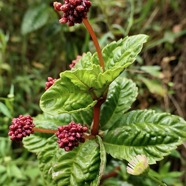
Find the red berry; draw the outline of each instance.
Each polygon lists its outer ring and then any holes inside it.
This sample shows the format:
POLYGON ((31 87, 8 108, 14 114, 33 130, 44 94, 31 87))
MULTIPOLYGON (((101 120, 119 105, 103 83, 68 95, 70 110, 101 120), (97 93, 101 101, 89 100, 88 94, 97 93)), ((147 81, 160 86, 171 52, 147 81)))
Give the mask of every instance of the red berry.
POLYGON ((80 60, 82 56, 78 55, 75 60, 72 61, 72 62, 69 66, 71 69, 74 68, 74 67, 79 60, 80 60))
POLYGON ((53 4, 54 8, 56 11, 60 11, 60 9, 62 5, 62 4, 58 2, 54 2, 53 4))
POLYGON ((84 11, 85 7, 84 9, 84 6, 80 5, 76 7, 76 10, 80 12, 84 11))
POLYGON ((57 11, 61 11, 63 12, 63 16, 61 18, 59 22, 63 24, 66 23, 69 25, 67 26, 72 26, 76 23, 80 23, 84 20, 83 19, 87 17, 87 14, 91 5, 91 2, 88 0, 65 0, 63 5, 60 3, 54 2, 54 9, 57 11), (63 19, 64 18, 66 19, 63 19))
POLYGON ((11 140, 16 140, 21 141, 23 137, 29 136, 30 134, 34 132, 33 129, 36 126, 33 124, 33 120, 31 116, 23 116, 21 115, 17 118, 13 118, 12 123, 9 128, 9 130, 8 135, 9 135, 11 140))
POLYGON ((72 122, 65 126, 62 126, 58 127, 58 132, 57 130, 56 135, 58 138, 57 142, 58 142, 60 148, 64 148, 65 151, 69 151, 73 149, 73 148, 78 146, 80 141, 81 143, 85 142, 85 137, 84 139, 83 133, 87 131, 88 129, 88 128, 79 124, 74 123, 76 122, 72 122))
POLYGON ((45 84, 45 90, 49 89, 54 83, 57 79, 53 79, 52 77, 48 77, 48 80, 45 84))

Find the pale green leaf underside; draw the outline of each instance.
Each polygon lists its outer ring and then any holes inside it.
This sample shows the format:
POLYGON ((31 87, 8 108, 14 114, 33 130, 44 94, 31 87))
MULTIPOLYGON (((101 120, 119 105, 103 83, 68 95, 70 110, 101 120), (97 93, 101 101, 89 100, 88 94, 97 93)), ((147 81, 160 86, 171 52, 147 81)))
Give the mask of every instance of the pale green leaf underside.
POLYGON ((101 113, 101 117, 100 121, 101 129, 104 130, 109 129, 113 124, 117 122, 124 113, 130 108, 132 104, 135 100, 137 95, 137 88, 134 82, 132 82, 132 81, 122 77, 119 77, 110 85, 107 98, 105 102, 102 106, 101 113))
POLYGON ((103 141, 107 152, 115 158, 122 159, 126 159, 128 162, 133 157, 139 154, 143 154, 147 156, 150 164, 152 164, 160 160, 167 155, 179 145, 181 144, 186 137, 186 122, 178 116, 171 115, 167 113, 156 113, 153 111, 143 110, 145 111, 134 111, 124 114, 120 122, 116 122, 113 127, 104 137, 103 141))
POLYGON ((93 101, 92 97, 86 92, 81 90, 76 86, 67 78, 62 78, 58 80, 42 95, 40 102, 40 106, 43 111, 49 114, 55 115, 57 114, 78 112, 82 110, 86 110, 89 109, 95 105, 96 101, 93 101))
POLYGON ((99 146, 97 142, 93 140, 88 140, 84 143, 82 144, 78 147, 69 152, 65 152, 64 150, 59 148, 56 143, 53 142, 54 138, 52 138, 48 140, 48 145, 39 155, 39 160, 40 168, 45 179, 49 186, 52 183, 53 186, 80 186, 85 185, 89 186, 94 179, 95 179, 99 172, 100 161, 100 157, 99 146))

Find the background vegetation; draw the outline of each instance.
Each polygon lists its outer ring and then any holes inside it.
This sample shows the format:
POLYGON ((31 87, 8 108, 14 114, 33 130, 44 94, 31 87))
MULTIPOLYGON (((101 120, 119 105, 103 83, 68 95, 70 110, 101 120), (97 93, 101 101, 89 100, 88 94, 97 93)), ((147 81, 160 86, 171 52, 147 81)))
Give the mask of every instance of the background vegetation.
MULTIPOLYGON (((44 92, 45 82, 48 76, 58 78, 59 72, 69 68, 68 66, 75 57, 89 50, 95 51, 89 35, 82 25, 77 25, 69 28, 65 25, 58 25, 58 16, 53 9, 51 0, 27 0, 23 1, 11 0, 1 0, 0 5, 0 115, 0 185, 21 186, 29 185, 38 186, 43 185, 34 155, 29 153, 22 148, 22 144, 15 144, 10 142, 7 136, 8 127, 13 117, 17 117, 20 114, 28 114, 35 116, 41 113, 38 104, 41 94, 44 92)), ((186 1, 180 0, 92 0, 93 6, 89 15, 93 27, 98 37, 101 47, 114 40, 117 40, 128 35, 143 33, 150 36, 149 40, 137 61, 130 69, 125 72, 128 77, 133 79, 138 85, 140 93, 138 99, 133 107, 142 109, 151 108, 161 111, 167 111, 181 116, 186 119, 186 10, 186 1)), ((184 146, 180 146, 178 150, 172 153, 172 155, 153 167, 159 177, 169 185, 178 186, 182 186, 186 185, 186 151, 184 146)), ((108 163, 107 172, 111 171, 119 164, 123 167, 117 177, 109 179, 103 182, 103 185, 130 185, 125 182, 127 181, 134 185, 138 185, 143 182, 143 185, 153 186, 151 180, 141 178, 135 179, 136 184, 130 180, 135 180, 126 174, 124 162, 117 162, 112 159, 108 163)))

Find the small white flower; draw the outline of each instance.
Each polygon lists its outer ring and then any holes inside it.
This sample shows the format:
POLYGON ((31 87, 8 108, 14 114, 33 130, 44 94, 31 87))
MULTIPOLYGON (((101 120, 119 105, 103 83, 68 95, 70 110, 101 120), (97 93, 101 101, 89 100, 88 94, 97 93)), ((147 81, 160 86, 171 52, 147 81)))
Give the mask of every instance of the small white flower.
POLYGON ((135 157, 128 163, 127 170, 128 173, 134 175, 139 175, 145 172, 149 166, 148 163, 148 158, 144 155, 138 155, 135 157))

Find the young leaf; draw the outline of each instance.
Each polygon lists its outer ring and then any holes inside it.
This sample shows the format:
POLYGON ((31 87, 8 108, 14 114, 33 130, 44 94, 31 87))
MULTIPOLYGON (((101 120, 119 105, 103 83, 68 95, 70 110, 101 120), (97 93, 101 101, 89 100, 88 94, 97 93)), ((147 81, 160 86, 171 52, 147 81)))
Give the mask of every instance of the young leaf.
MULTIPOLYGON (((147 41, 148 37, 149 36, 142 34, 138 34, 140 35, 129 36, 128 38, 128 36, 123 39, 118 40, 120 41, 115 42, 115 41, 109 44, 103 48, 102 52, 105 64, 105 69, 106 71, 110 69, 116 69, 120 67, 123 67, 123 70, 134 62, 137 56, 140 52, 142 48, 144 43, 147 41)), ((97 53, 96 52, 93 56, 92 61, 93 59, 94 63, 97 63, 98 59, 97 53)))
MULTIPOLYGON (((102 73, 102 70, 100 66, 98 65, 92 65, 92 68, 86 69, 81 69, 70 71, 66 71, 60 74, 62 78, 63 77, 68 78, 70 81, 82 91, 89 93, 93 97, 100 97, 103 93, 105 90, 113 80, 113 79, 112 75, 108 74, 102 73)), ((118 75, 117 73, 116 77, 118 75)), ((115 79, 115 76, 114 77, 115 79)))
POLYGON ((181 144, 186 137, 186 122, 181 118, 177 116, 171 115, 167 113, 156 113, 150 110, 143 110, 141 111, 133 111, 123 115, 123 116, 119 122, 114 123, 114 127, 105 134, 103 139, 106 150, 109 154, 115 158, 121 159, 125 159, 128 161, 130 161, 132 157, 139 154, 143 154, 147 156, 149 160, 149 164, 152 164, 161 159, 167 155, 179 145, 181 144))
POLYGON ((101 129, 104 130, 109 129, 113 124, 117 122, 122 115, 130 108, 132 104, 135 100, 137 95, 137 88, 134 82, 125 78, 120 77, 113 81, 112 83, 109 87, 108 95, 106 100, 102 107, 101 113, 101 117, 100 121, 101 129))
POLYGON ((23 19, 21 27, 21 31, 23 35, 27 34, 40 28, 46 24, 49 16, 49 7, 45 4, 41 4, 41 5, 28 9, 25 14, 23 19))
POLYGON ((96 101, 93 101, 92 97, 87 92, 80 90, 80 88, 79 87, 74 85, 68 78, 64 77, 56 81, 42 96, 40 102, 40 106, 43 111, 49 114, 56 115, 54 114, 69 113, 78 112, 82 110, 85 110, 89 109, 95 105, 96 101))
POLYGON ((98 91, 100 88, 101 90, 103 86, 102 84, 100 85, 98 81, 98 76, 102 71, 101 67, 98 65, 92 65, 92 68, 90 69, 81 69, 70 71, 66 71, 61 73, 60 76, 63 77, 69 78, 71 82, 81 90, 87 92, 89 92, 91 95, 91 90, 94 90, 94 92, 98 92, 98 98, 101 95, 102 91, 98 91))
MULTIPOLYGON (((148 36, 141 34, 139 35, 138 35, 127 37, 116 42, 115 41, 107 45, 102 51, 103 56, 105 64, 105 70, 104 72, 99 74, 97 81, 101 83, 99 84, 103 86, 108 89, 109 84, 115 79, 119 76, 122 71, 134 62, 137 56, 140 52, 143 46, 143 45, 147 40, 148 36)), ((99 64, 99 60, 96 52, 92 57, 91 61, 95 64, 99 64)))
POLYGON ((48 140, 48 144, 38 156, 39 160, 40 168, 44 177, 47 182, 48 183, 53 185, 54 186, 62 185, 65 186, 73 185, 74 186, 90 185, 91 182, 95 179, 98 174, 100 165, 100 156, 99 147, 98 143, 94 140, 88 140, 84 143, 69 152, 65 152, 64 150, 57 147, 57 143, 54 143, 54 137, 49 139, 48 140))
POLYGON ((83 69, 83 70, 86 69, 92 69, 94 64, 95 65, 101 66, 99 64, 99 61, 98 60, 94 62, 92 59, 93 55, 89 52, 88 52, 84 54, 83 54, 79 61, 76 64, 72 70, 83 69))

